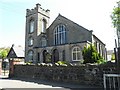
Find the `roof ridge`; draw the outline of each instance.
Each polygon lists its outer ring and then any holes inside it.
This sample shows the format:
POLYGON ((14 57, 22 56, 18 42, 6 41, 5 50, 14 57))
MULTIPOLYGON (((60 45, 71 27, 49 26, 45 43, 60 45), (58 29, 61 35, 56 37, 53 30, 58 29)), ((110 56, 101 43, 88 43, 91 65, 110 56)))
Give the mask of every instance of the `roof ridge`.
MULTIPOLYGON (((91 30, 90 30, 86 28, 66 17, 60 14, 60 12, 57 18, 56 19, 60 16, 68 20, 76 25, 82 28, 83 28, 88 31, 91 32, 91 30)), ((92 31, 93 31, 93 30, 92 31)))

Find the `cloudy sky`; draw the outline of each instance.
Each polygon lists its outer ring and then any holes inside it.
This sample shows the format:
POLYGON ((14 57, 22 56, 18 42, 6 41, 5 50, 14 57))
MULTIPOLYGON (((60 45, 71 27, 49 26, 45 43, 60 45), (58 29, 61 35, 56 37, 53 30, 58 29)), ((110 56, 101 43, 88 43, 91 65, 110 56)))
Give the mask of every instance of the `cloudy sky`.
POLYGON ((34 8, 37 3, 40 3, 42 8, 51 10, 50 11, 50 23, 57 17, 59 13, 64 16, 71 20, 88 29, 89 30, 93 30, 93 33, 101 40, 106 44, 106 48, 109 49, 113 49, 114 47, 114 41, 116 36, 115 31, 115 30, 112 25, 110 16, 114 6, 116 6, 116 2, 119 0, 0 0, 0 47, 6 46, 4 47, 11 46, 12 44, 19 45, 20 45, 24 46, 25 42, 25 28, 26 10, 27 8, 30 9, 34 8))

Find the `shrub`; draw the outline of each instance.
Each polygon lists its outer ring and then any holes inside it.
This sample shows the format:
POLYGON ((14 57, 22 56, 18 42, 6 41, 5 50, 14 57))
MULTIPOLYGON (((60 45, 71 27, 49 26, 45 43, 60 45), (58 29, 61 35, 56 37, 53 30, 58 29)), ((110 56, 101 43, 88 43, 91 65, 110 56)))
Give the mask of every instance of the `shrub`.
POLYGON ((95 47, 95 45, 94 47, 91 43, 90 46, 86 47, 85 46, 82 52, 83 57, 84 61, 83 63, 85 64, 88 63, 97 63, 97 61, 102 59, 101 55, 98 53, 95 47))
POLYGON ((31 63, 33 62, 27 62, 24 64, 29 65, 33 64, 31 63))
POLYGON ((111 59, 111 60, 115 60, 115 54, 113 52, 111 59))
POLYGON ((56 63, 62 66, 67 66, 69 63, 65 61, 59 61, 56 63))
POLYGON ((106 62, 107 61, 103 59, 99 59, 98 61, 97 59, 97 64, 105 64, 106 62))

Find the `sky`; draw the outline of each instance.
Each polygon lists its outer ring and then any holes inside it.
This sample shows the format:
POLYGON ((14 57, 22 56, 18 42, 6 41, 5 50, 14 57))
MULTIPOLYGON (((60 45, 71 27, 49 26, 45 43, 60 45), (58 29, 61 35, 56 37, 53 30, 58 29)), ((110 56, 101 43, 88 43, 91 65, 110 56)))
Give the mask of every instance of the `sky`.
POLYGON ((25 43, 25 27, 26 13, 26 9, 31 9, 35 7, 37 3, 40 3, 42 8, 51 10, 50 11, 50 24, 53 22, 58 15, 59 13, 63 16, 64 16, 78 24, 84 27, 89 30, 93 30, 93 34, 94 34, 102 41, 106 44, 107 51, 108 50, 110 50, 114 48, 115 46, 115 41, 116 35, 115 31, 116 31, 113 27, 111 18, 110 17, 114 7, 114 6, 118 5, 115 3, 119 0, 0 0, 0 47, 11 47, 13 43, 15 45, 20 45, 24 47, 25 43))

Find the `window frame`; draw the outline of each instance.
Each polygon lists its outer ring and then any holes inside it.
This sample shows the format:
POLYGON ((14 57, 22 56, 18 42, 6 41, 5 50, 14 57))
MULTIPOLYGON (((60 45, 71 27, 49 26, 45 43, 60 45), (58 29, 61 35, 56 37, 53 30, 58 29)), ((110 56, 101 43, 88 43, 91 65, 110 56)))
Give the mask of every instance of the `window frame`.
POLYGON ((67 40, 66 39, 66 32, 67 34, 66 30, 66 26, 62 24, 60 24, 56 26, 54 30, 54 45, 58 45, 65 44, 67 40))
POLYGON ((33 61, 34 51, 33 50, 29 50, 27 54, 28 56, 29 61, 33 61))
POLYGON ((29 33, 33 33, 35 28, 35 20, 33 19, 32 18, 29 22, 29 33))
POLYGON ((46 47, 47 45, 47 41, 45 37, 42 37, 41 40, 41 45, 42 47, 46 47))
POLYGON ((80 48, 81 47, 76 46, 72 48, 72 57, 72 61, 81 61, 83 57, 82 56, 82 52, 80 48), (73 54, 75 54, 75 58, 74 60, 74 55, 73 54), (81 57, 78 57, 79 56, 81 57))
POLYGON ((34 42, 34 40, 32 36, 31 35, 28 39, 28 46, 33 46, 34 42))
POLYGON ((46 19, 43 18, 42 21, 42 27, 41 31, 42 33, 46 33, 47 22, 46 19))

